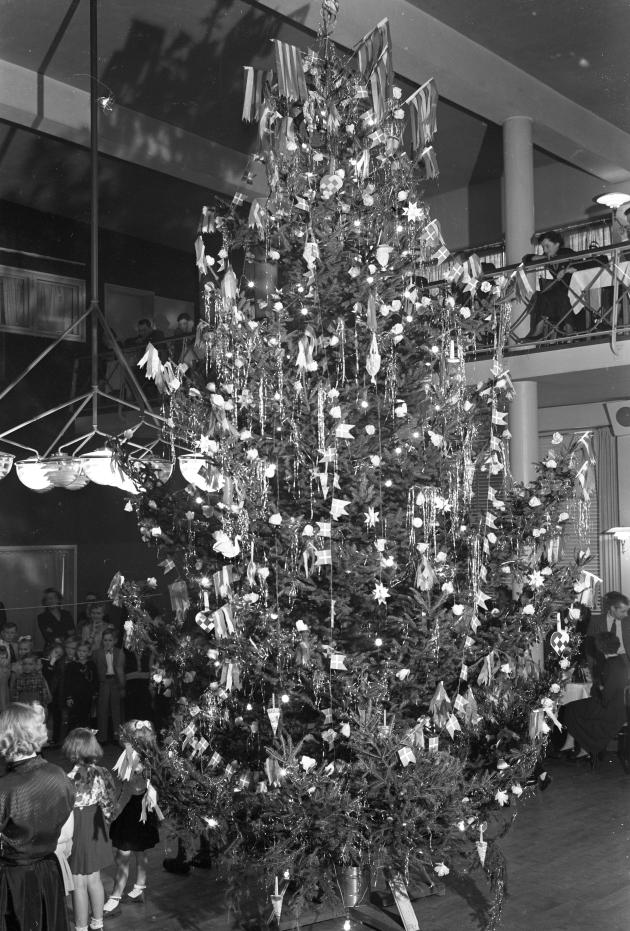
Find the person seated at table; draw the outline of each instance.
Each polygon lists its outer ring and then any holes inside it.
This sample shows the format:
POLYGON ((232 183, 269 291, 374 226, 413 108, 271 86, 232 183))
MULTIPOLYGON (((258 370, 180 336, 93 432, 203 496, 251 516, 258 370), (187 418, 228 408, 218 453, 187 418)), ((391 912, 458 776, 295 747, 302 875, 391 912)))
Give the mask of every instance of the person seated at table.
POLYGON ((530 307, 531 321, 530 332, 526 338, 532 339, 547 335, 551 332, 570 334, 578 328, 583 311, 577 315, 571 315, 571 306, 568 291, 569 280, 575 269, 568 261, 559 261, 576 255, 574 251, 564 245, 563 237, 559 232, 552 230, 539 235, 538 242, 543 251, 542 255, 527 254, 523 258, 523 263, 529 266, 554 259, 553 263, 546 265, 544 270, 545 276, 539 278, 539 288, 530 307))
POLYGON ((591 697, 568 703, 563 708, 563 721, 569 736, 561 750, 569 750, 574 743, 580 748, 575 754, 576 759, 590 755, 594 758, 605 749, 609 741, 614 738, 626 720, 625 689, 628 681, 626 664, 623 656, 618 654, 619 638, 612 632, 604 631, 595 635, 595 646, 603 658, 599 668, 599 683, 591 690, 591 697))

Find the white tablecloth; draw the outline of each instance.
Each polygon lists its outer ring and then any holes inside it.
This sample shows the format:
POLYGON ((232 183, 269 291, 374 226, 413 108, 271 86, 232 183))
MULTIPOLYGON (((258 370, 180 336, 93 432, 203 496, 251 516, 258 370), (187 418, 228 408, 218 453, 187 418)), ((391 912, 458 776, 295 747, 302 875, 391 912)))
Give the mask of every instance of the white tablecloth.
POLYGON ((578 700, 590 697, 591 684, 579 683, 568 683, 564 688, 558 699, 558 704, 563 705, 578 700))
POLYGON ((626 288, 630 287, 630 261, 621 261, 609 266, 601 266, 576 271, 571 277, 569 283, 569 300, 574 313, 579 313, 586 305, 581 299, 584 293, 589 291, 613 286, 615 277, 619 282, 621 287, 626 288))

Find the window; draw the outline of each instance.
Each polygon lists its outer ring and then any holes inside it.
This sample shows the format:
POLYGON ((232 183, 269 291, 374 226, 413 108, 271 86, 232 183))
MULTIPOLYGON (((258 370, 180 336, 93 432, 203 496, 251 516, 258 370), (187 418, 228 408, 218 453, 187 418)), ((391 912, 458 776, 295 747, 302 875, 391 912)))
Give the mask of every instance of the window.
MULTIPOLYGON (((85 282, 80 279, 0 265, 0 329, 5 331, 54 338, 60 336, 85 310, 85 282)), ((85 341, 85 320, 81 322, 66 335, 66 340, 85 341)))

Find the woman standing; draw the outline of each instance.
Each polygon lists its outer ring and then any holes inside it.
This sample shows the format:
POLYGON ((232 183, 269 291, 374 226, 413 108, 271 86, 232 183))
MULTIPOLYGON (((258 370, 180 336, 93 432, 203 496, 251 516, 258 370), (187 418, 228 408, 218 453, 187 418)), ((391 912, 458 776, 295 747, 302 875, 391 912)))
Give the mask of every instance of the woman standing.
POLYGON ((62 608, 63 596, 59 591, 53 588, 47 588, 44 592, 42 602, 44 611, 37 616, 37 623, 44 642, 45 649, 55 642, 63 643, 66 637, 75 631, 74 622, 71 614, 62 608))
POLYGON ((42 759, 39 752, 47 739, 44 709, 40 706, 13 703, 0 716, 0 753, 8 763, 8 772, 0 780, 0 931, 69 931, 63 878, 55 852, 61 829, 73 809, 75 789, 61 768, 42 759))

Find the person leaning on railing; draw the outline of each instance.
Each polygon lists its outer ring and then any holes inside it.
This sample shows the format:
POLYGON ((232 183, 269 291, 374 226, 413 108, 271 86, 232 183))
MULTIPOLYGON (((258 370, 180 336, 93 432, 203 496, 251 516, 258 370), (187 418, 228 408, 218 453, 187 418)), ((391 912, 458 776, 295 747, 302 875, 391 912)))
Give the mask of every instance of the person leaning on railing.
POLYGON ((568 292, 569 280, 576 268, 568 261, 560 261, 576 255, 574 251, 564 245, 563 237, 559 232, 552 230, 539 235, 537 242, 543 249, 543 255, 526 254, 522 261, 527 266, 557 260, 545 265, 545 272, 548 277, 539 277, 539 287, 530 305, 530 331, 526 339, 533 339, 548 335, 554 331, 569 334, 575 331, 577 321, 568 319, 571 309, 568 292))

